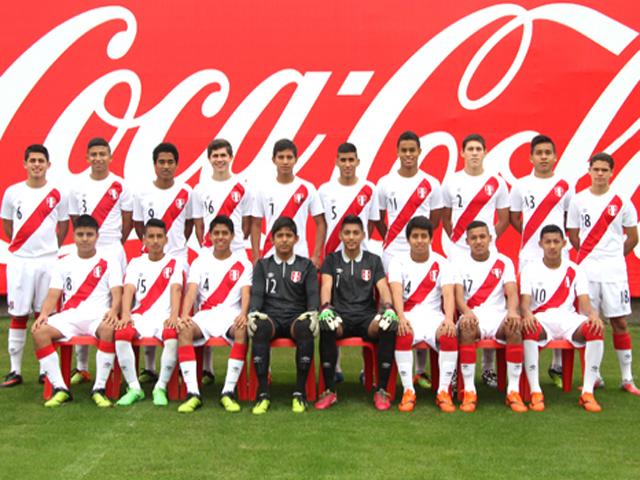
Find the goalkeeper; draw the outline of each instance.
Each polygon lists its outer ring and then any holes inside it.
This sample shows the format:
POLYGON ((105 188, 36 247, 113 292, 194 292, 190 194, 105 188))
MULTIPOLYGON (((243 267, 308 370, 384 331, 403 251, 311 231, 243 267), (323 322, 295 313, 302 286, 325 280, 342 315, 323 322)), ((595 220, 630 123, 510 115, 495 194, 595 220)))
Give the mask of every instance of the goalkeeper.
POLYGON ((270 405, 268 374, 270 361, 270 340, 277 338, 292 338, 296 344, 296 387, 293 395, 292 410, 296 413, 301 413, 307 410, 305 386, 314 352, 314 338, 318 332, 318 311, 319 299, 317 270, 310 260, 294 254, 294 246, 298 239, 296 224, 290 217, 278 217, 271 228, 271 236, 275 249, 274 254, 257 262, 254 268, 248 319, 248 331, 252 339, 252 357, 258 380, 258 397, 251 413, 258 415, 266 413, 270 405))
POLYGON ((367 251, 362 251, 361 245, 365 237, 364 227, 360 218, 353 215, 347 215, 342 222, 339 233, 342 244, 342 248, 326 257, 321 268, 321 310, 319 315, 321 364, 327 389, 323 392, 314 406, 318 409, 327 409, 337 402, 337 394, 335 390, 334 375, 338 352, 336 342, 338 338, 357 337, 378 344, 378 388, 374 395, 374 405, 379 410, 386 410, 390 408, 390 399, 385 389, 387 385, 394 355, 395 339, 398 319, 391 305, 391 296, 380 257, 367 251), (374 293, 377 287, 381 308, 377 309, 374 293))

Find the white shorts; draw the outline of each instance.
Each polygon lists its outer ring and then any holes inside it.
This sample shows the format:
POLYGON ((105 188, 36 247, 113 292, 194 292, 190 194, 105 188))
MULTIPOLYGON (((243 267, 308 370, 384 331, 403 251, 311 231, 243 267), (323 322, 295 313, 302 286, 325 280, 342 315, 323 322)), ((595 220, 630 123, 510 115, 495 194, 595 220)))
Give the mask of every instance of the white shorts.
POLYGON ((63 336, 62 341, 66 341, 75 336, 96 336, 96 332, 105 314, 109 310, 103 310, 92 308, 74 308, 50 316, 48 320, 48 325, 59 331, 63 336))
POLYGON ((507 342, 496 338, 496 335, 506 316, 506 311, 488 308, 477 307, 472 310, 478 319, 479 326, 481 337, 481 339, 491 339, 503 344, 507 342))
POLYGON ((197 346, 204 344, 209 338, 216 337, 224 337, 230 344, 233 343, 233 339, 227 335, 229 330, 233 324, 236 317, 240 314, 240 310, 223 307, 216 307, 210 310, 200 311, 193 316, 194 323, 198 326, 202 333, 204 338, 193 342, 197 346))
POLYGON ((33 258, 20 257, 12 255, 6 265, 8 313, 13 316, 25 316, 33 312, 39 312, 46 297, 49 287, 51 270, 57 257, 55 255, 33 258))
POLYGON ((151 310, 141 314, 132 314, 131 316, 135 330, 136 330, 141 338, 156 338, 162 341, 163 340, 162 336, 164 328, 164 322, 168 317, 168 315, 162 315, 151 310))
POLYGON ((613 318, 626 316, 631 314, 630 293, 628 281, 608 282, 589 281, 589 295, 591 303, 594 309, 602 312, 607 318, 613 318))
POLYGON ((409 312, 405 312, 405 316, 409 321, 413 330, 414 339, 413 345, 422 342, 426 342, 433 349, 437 351, 439 350, 436 333, 441 324, 444 320, 444 314, 439 310, 434 310, 427 308, 417 306, 409 312))
POLYGON ((537 342, 542 348, 552 340, 564 340, 568 341, 575 347, 583 347, 584 343, 574 341, 572 337, 574 333, 582 324, 588 320, 586 316, 573 312, 556 309, 550 309, 544 312, 535 313, 536 318, 546 332, 547 339, 537 342))

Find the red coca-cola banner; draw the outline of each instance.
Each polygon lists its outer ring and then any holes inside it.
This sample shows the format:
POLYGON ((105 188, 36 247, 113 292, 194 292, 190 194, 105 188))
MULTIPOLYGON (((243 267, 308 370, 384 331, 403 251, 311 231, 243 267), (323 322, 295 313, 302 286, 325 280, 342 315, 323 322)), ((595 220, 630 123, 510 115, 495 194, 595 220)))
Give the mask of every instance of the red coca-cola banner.
MULTIPOLYGON (((509 182, 530 172, 527 143, 538 132, 552 136, 557 142, 560 157, 557 170, 581 189, 588 184, 586 161, 593 152, 606 150, 617 160, 613 187, 640 206, 637 190, 640 166, 639 137, 640 7, 627 0, 556 3, 537 1, 499 3, 491 1, 351 2, 328 1, 309 5, 296 1, 256 2, 206 2, 202 1, 128 2, 107 6, 100 2, 3 2, 1 18, 0 81, 0 152, 3 163, 2 189, 23 179, 22 154, 27 143, 45 142, 52 155, 51 179, 68 182, 87 167, 84 156, 87 139, 104 135, 114 147, 114 171, 130 181, 153 177, 151 149, 166 138, 180 148, 180 178, 193 184, 211 171, 206 159, 206 146, 213 137, 227 137, 236 148, 235 170, 256 179, 275 175, 270 152, 276 138, 293 137, 301 152, 297 167, 299 175, 319 185, 332 177, 336 146, 347 139, 357 145, 361 162, 359 174, 375 182, 396 164, 395 143, 400 132, 410 128, 422 137, 424 159, 421 168, 441 180, 463 166, 458 152, 460 139, 471 131, 483 134, 489 142, 485 168, 500 173, 509 182)), ((515 257, 520 239, 511 228, 499 242, 499 248, 515 257)), ((640 294, 638 248, 629 258, 633 294, 640 294)), ((6 237, 0 247, 0 263, 5 264, 8 255, 6 237)))

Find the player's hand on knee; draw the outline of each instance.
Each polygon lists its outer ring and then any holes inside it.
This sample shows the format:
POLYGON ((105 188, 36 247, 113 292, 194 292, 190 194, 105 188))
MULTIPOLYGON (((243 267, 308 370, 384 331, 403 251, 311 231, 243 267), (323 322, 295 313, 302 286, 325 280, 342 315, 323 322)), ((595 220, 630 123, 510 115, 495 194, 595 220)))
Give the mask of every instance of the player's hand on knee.
POLYGON ((48 315, 43 314, 41 313, 35 321, 31 329, 32 333, 43 327, 43 326, 47 324, 48 320, 48 315))
POLYGON ((522 327, 522 318, 517 311, 508 311, 505 319, 505 323, 507 327, 511 329, 511 331, 519 331, 522 327))
POLYGON ((247 328, 249 336, 253 337, 258 327, 258 322, 263 321, 268 321, 269 319, 268 315, 258 311, 253 311, 248 314, 247 319, 247 328))
POLYGON ((241 314, 237 316, 234 320, 234 328, 237 330, 246 328, 248 320, 246 315, 245 315, 241 313, 241 314))
POLYGON ((167 329, 177 329, 178 323, 178 318, 173 316, 171 316, 164 322, 163 327, 167 329))
POLYGON ((379 328, 384 331, 389 331, 393 332, 398 330, 399 319, 393 307, 390 303, 383 304, 383 306, 379 315, 379 328))
MULTIPOLYGON (((326 302, 322 307, 320 312, 318 316, 318 321, 320 330, 325 331, 332 331, 336 330, 337 326, 335 322, 336 318, 340 318, 335 311, 332 305, 326 302)), ((341 318, 340 321, 341 324, 341 318)))
POLYGON ((177 327, 178 332, 189 329, 193 324, 193 320, 191 316, 187 315, 182 317, 181 316, 178 320, 177 327))
POLYGON ((307 311, 301 314, 296 320, 301 321, 309 320, 309 329, 315 338, 319 333, 320 328, 319 325, 319 316, 317 311, 313 310, 314 311, 307 311))
POLYGON ((587 324, 589 329, 592 334, 597 335, 602 335, 604 331, 604 323, 600 317, 599 317, 598 313, 594 311, 588 317, 587 324))
POLYGON ((103 322, 108 326, 114 328, 119 324, 119 318, 118 313, 112 310, 108 310, 105 314, 103 318, 103 322))
POLYGON ((439 328, 440 331, 440 335, 449 336, 447 337, 452 337, 456 336, 456 327, 454 322, 450 320, 444 320, 441 324, 439 328))
POLYGON ((407 335, 413 332, 410 322, 405 318, 407 317, 401 316, 403 317, 399 317, 398 326, 397 332, 399 336, 402 336, 407 335))
POLYGON ((530 312, 526 312, 522 318, 523 332, 526 333, 532 333, 536 330, 537 324, 537 320, 534 315, 530 312))

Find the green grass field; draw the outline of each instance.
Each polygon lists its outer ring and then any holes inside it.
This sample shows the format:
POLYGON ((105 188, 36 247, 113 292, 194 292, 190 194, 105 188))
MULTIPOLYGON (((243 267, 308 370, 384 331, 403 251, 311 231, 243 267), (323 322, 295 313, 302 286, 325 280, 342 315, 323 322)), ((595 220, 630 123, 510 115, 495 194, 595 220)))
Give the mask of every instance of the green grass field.
MULTIPOLYGON (((273 356, 272 410, 264 417, 252 417, 247 404, 240 414, 226 414, 218 404, 219 382, 225 373, 227 349, 219 349, 215 357, 217 385, 204 388, 205 406, 193 415, 178 415, 175 402, 165 409, 154 407, 149 399, 128 409, 97 410, 89 398, 89 384, 74 389, 75 401, 55 411, 42 408, 41 386, 36 382, 37 366, 30 343, 25 355, 24 386, 0 391, 0 478, 15 479, 143 478, 162 479, 237 478, 348 478, 587 479, 591 478, 640 479, 640 400, 617 389, 619 374, 614 352, 608 341, 603 369, 608 388, 596 392, 604 410, 601 414, 588 414, 577 406, 578 392, 565 394, 552 386, 546 374, 549 352, 542 353, 543 374, 541 379, 546 398, 547 412, 516 415, 503 406, 501 394, 480 385, 478 412, 443 415, 435 408, 433 392, 418 391, 418 405, 411 415, 396 411, 378 412, 372 407, 371 396, 356 382, 361 360, 358 349, 343 350, 343 364, 347 379, 339 388, 339 403, 328 411, 295 415, 290 412, 290 394, 294 376, 292 350, 275 349, 273 356)), ((0 367, 7 370, 6 337, 8 320, 0 320, 0 367)), ((632 333, 637 345, 640 329, 636 327, 632 333)))

